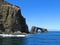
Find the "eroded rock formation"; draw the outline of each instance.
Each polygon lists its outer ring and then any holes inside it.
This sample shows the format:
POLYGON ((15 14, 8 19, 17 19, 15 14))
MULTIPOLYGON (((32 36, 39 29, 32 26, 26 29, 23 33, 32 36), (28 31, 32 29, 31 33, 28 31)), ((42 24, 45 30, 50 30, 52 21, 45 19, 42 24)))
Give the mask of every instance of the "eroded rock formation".
MULTIPOLYGON (((26 23, 26 19, 22 16, 21 11, 21 9, 17 6, 11 5, 13 4, 8 3, 3 0, 0 0, 0 34, 3 33, 7 34, 5 33, 10 34, 22 34, 23 33, 24 34, 29 33, 27 24, 26 23)), ((42 32, 47 32, 47 29, 42 28, 34 26, 32 26, 32 28, 30 32, 30 33, 34 34, 38 32, 39 28, 41 31, 42 32)))
POLYGON ((21 13, 21 9, 17 6, 13 6, 12 4, 8 3, 3 0, 0 0, 0 33, 12 33, 20 31, 22 33, 28 33, 29 31, 28 30, 28 26, 27 26, 25 18, 23 17, 21 13))
POLYGON ((39 32, 37 31, 40 30, 42 32, 47 32, 47 29, 34 26, 32 26, 30 33, 34 34, 39 32))

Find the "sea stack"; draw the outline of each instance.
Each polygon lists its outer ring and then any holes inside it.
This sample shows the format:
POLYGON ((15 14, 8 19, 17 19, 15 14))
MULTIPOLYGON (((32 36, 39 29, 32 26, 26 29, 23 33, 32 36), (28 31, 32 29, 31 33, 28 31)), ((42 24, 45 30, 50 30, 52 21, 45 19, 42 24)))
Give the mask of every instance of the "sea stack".
POLYGON ((26 23, 26 19, 22 16, 21 11, 21 9, 17 6, 15 6, 9 3, 4 1, 5 0, 0 0, 0 34, 4 34, 2 33, 7 34, 5 33, 9 34, 13 33, 11 34, 18 33, 29 33, 27 24, 26 23))
POLYGON ((34 34, 38 33, 38 31, 39 29, 42 33, 47 32, 48 32, 47 29, 39 27, 33 26, 32 27, 30 33, 34 34))

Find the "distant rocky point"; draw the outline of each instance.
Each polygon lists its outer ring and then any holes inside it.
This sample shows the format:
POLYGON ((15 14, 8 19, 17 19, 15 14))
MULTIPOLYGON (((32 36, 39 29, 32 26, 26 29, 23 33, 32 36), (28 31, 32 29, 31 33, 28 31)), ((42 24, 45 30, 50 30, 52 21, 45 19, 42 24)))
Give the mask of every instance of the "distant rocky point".
POLYGON ((21 9, 17 6, 15 6, 9 3, 4 1, 5 0, 0 0, 0 34, 25 34, 30 33, 34 34, 32 33, 37 33, 37 30, 40 29, 42 33, 43 32, 47 32, 47 29, 41 28, 34 26, 32 26, 32 28, 30 32, 28 30, 28 25, 26 23, 26 19, 23 17, 21 13, 21 9))
POLYGON ((47 29, 34 26, 32 26, 30 33, 34 34, 38 33, 38 29, 39 30, 43 33, 46 32, 48 32, 47 29))

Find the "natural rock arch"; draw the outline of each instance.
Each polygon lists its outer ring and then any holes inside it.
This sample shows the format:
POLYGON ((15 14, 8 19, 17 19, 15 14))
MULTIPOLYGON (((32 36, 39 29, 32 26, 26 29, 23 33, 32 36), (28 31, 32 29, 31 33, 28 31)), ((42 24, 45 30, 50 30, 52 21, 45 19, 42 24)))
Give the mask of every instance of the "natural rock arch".
POLYGON ((41 32, 47 32, 47 29, 43 28, 35 27, 37 26, 32 26, 30 33, 33 33, 34 34, 38 32, 38 30, 41 30, 41 32))

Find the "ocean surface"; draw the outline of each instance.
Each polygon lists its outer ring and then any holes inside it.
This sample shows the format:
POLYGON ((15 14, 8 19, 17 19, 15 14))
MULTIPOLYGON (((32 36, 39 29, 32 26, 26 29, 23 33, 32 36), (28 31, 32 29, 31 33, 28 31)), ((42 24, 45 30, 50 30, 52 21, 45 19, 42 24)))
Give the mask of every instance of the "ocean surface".
POLYGON ((20 37, 15 37, 5 38, 1 38, 0 36, 0 45, 60 45, 60 31, 50 31, 46 33, 31 34, 30 34, 27 36, 23 38, 22 37, 18 38, 20 37))

